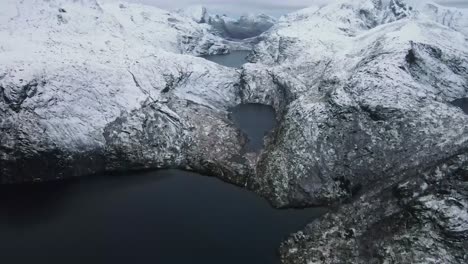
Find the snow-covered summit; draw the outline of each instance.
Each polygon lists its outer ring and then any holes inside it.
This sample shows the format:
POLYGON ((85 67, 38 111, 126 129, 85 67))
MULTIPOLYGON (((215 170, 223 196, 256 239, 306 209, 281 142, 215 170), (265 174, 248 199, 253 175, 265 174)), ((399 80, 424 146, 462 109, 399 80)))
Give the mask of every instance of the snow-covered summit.
POLYGON ((213 26, 216 31, 222 36, 227 38, 238 39, 243 39, 250 38, 258 36, 272 27, 276 23, 276 19, 272 17, 265 14, 247 14, 249 15, 244 15, 237 19, 232 18, 224 15, 222 16, 217 15, 209 17, 208 23, 213 26))
POLYGON ((5 42, 15 43, 14 39, 28 36, 34 36, 27 41, 15 41, 21 43, 31 44, 32 48, 37 47, 43 47, 40 42, 52 40, 57 44, 63 44, 83 48, 100 45, 112 48, 124 48, 128 50, 138 45, 125 45, 134 42, 144 45, 147 50, 156 48, 175 53, 202 54, 222 52, 223 54, 228 47, 223 47, 222 40, 208 32, 209 26, 197 23, 183 16, 154 7, 122 2, 106 2, 100 3, 95 0, 57 0, 45 1, 35 0, 13 1, 9 0, 2 3, 0 18, 5 23, 1 23, 0 28, 4 29, 0 34, 5 34, 3 43, 5 48, 5 42), (207 46, 213 48, 210 50, 203 50, 207 46))
POLYGON ((326 28, 328 23, 332 30, 338 27, 342 30, 350 33, 348 34, 355 34, 361 31, 370 29, 382 24, 389 23, 394 21, 412 16, 414 12, 412 7, 407 4, 404 0, 358 0, 354 1, 344 0, 333 1, 329 4, 321 7, 315 6, 299 10, 290 14, 283 16, 280 20, 281 23, 287 23, 304 21, 309 28, 315 27, 326 28), (332 24, 339 23, 336 25, 332 24))
POLYGON ((459 31, 468 36, 468 9, 464 9, 447 7, 434 3, 427 3, 422 5, 420 9, 422 14, 435 21, 458 31, 459 31))
POLYGON ((178 13, 184 16, 192 18, 196 23, 206 23, 208 20, 208 13, 207 8, 201 5, 191 5, 193 6, 188 6, 177 10, 178 13))

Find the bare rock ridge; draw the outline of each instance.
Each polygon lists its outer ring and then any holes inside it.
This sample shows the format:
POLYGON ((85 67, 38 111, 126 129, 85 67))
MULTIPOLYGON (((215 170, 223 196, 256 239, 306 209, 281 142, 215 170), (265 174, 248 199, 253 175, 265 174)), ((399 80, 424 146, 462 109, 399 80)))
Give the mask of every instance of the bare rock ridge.
POLYGON ((253 190, 268 199, 277 207, 299 207, 335 204, 337 209, 288 239, 281 247, 282 263, 347 263, 426 262, 467 263, 468 212, 468 116, 462 102, 468 98, 468 39, 466 11, 430 4, 415 8, 400 0, 339 0, 321 8, 309 8, 285 16, 259 37, 247 64, 241 70, 224 67, 193 56, 227 53, 231 47, 228 41, 213 33, 213 26, 206 22, 206 11, 181 14, 135 4, 64 0, 5 0, 0 7, 0 183, 11 183, 51 180, 109 171, 166 168, 180 168, 205 173, 253 190), (245 137, 229 118, 229 110, 241 103, 260 103, 273 106, 278 114, 279 125, 267 139, 265 149, 260 153, 244 153, 245 137))

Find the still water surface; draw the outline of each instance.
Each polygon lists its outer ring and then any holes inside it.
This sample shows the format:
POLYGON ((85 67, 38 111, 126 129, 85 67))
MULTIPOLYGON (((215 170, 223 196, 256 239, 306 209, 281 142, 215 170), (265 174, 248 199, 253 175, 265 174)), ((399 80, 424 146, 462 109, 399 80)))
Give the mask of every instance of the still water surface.
POLYGON ((137 263, 182 264, 193 263, 216 264, 267 264, 278 263, 276 250, 280 243, 288 234, 299 230, 323 213, 324 209, 288 210, 275 210, 263 199, 250 192, 215 179, 177 170, 169 170, 121 176, 97 176, 62 182, 31 185, 0 186, 0 255, 3 263, 14 264, 46 263, 51 264, 69 264, 98 263, 102 264, 137 263))
POLYGON ((250 54, 250 51, 231 51, 231 53, 230 54, 222 55, 218 55, 204 56, 204 58, 211 61, 228 67, 239 68, 244 64, 247 63, 246 57, 250 54))
POLYGON ((257 152, 264 147, 264 137, 276 127, 277 123, 275 110, 270 106, 259 104, 241 104, 236 107, 232 110, 231 117, 241 130, 247 135, 248 139, 247 147, 247 151, 252 151, 257 152))

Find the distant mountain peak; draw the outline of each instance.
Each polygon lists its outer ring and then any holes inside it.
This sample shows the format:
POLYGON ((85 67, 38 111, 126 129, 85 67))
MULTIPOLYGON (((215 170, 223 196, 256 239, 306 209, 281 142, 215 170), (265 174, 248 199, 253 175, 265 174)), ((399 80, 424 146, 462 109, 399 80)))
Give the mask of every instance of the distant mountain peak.
POLYGON ((208 13, 207 8, 201 5, 192 5, 185 7, 178 10, 176 11, 180 14, 184 16, 189 17, 193 20, 198 23, 206 23, 208 19, 208 13))

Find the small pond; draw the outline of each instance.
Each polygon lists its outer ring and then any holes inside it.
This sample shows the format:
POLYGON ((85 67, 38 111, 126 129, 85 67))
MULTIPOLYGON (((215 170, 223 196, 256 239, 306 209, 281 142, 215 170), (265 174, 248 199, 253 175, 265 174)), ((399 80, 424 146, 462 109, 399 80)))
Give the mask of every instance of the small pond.
POLYGON ((206 56, 202 57, 204 58, 211 61, 225 66, 234 68, 238 68, 242 67, 242 65, 248 62, 246 58, 250 53, 250 51, 231 51, 231 53, 230 54, 222 55, 214 55, 206 56))
POLYGON ((269 133, 275 128, 277 124, 275 111, 273 107, 261 104, 241 104, 234 108, 231 113, 231 117, 238 126, 247 136, 249 140, 246 147, 248 151, 259 152, 264 146, 264 137, 269 133))

